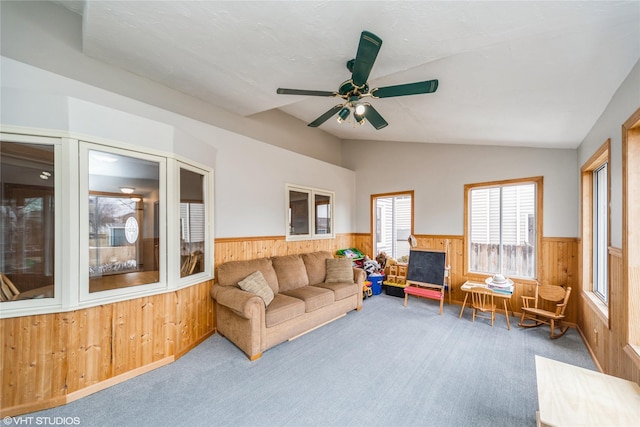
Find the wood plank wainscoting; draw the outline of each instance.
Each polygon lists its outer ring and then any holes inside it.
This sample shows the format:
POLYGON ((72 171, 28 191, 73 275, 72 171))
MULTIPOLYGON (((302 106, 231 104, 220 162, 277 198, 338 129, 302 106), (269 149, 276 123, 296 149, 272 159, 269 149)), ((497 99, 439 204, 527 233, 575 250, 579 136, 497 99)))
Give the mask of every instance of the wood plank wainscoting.
POLYGON ((627 329, 629 321, 629 309, 628 304, 635 304, 635 310, 640 310, 639 302, 628 301, 628 285, 624 283, 622 250, 618 248, 609 248, 609 314, 608 319, 601 315, 588 297, 581 293, 579 299, 580 303, 578 325, 590 351, 600 370, 605 373, 635 382, 640 384, 640 368, 629 356, 625 351, 627 343, 627 329))
POLYGON ((0 410, 2 417, 18 415, 67 403, 173 361, 215 332, 213 302, 209 294, 213 281, 207 281, 183 289, 156 295, 67 312, 0 319, 0 337, 2 341, 0 360, 2 383, 0 410))
MULTIPOLYGON (((578 238, 542 238, 541 270, 541 283, 560 284, 571 287, 575 293, 578 288, 578 238)), ((448 251, 447 262, 451 267, 450 272, 452 288, 452 301, 461 305, 465 295, 460 289, 461 285, 468 280, 478 280, 480 276, 465 275, 464 268, 464 241, 463 236, 451 235, 415 235, 418 243, 417 248, 440 251, 448 251)), ((519 281, 515 280, 514 295, 510 299, 512 309, 519 315, 522 304, 521 296, 535 296, 535 281, 519 281)), ((574 295, 570 300, 566 313, 568 323, 575 326, 578 318, 578 298, 574 295)), ((357 234, 354 245, 366 253, 372 253, 372 242, 370 234, 357 234)))
MULTIPOLYGON (((2 381, 0 416, 14 416, 67 403, 173 361, 215 332, 214 304, 209 294, 213 281, 207 281, 178 291, 64 313, 28 316, 0 320, 0 336, 2 343, 0 362, 2 381)), ((569 323, 578 324, 597 361, 607 373, 638 381, 638 370, 633 371, 633 364, 624 360, 623 339, 614 334, 593 315, 582 298, 578 298, 578 262, 579 240, 572 238, 542 238, 542 282, 569 284, 575 291, 567 311, 569 323), (589 331, 599 329, 597 341, 589 331)), ((371 235, 367 233, 337 235, 334 239, 293 242, 286 242, 284 236, 215 239, 215 268, 222 262, 272 256, 356 247, 373 257, 371 235)), ((459 305, 464 297, 459 286, 469 278, 464 275, 463 236, 445 236, 417 235, 419 248, 445 251, 448 245, 453 288, 452 299, 459 305)), ((611 257, 612 292, 621 292, 621 258, 614 253, 611 257)), ((518 284, 511 302, 514 311, 519 312, 521 295, 533 295, 534 284, 518 284)), ((626 320, 620 307, 614 304, 612 323, 626 320)), ((612 294, 612 301, 621 298, 612 294)))
MULTIPOLYGON (((0 397, 0 417, 19 415, 64 404, 174 361, 215 332, 214 304, 209 292, 214 281, 207 281, 190 287, 167 293, 67 312, 0 319, 0 337, 2 345, 0 356, 0 374, 2 378, 0 397)), ((214 268, 226 261, 326 250, 334 252, 338 249, 353 247, 353 234, 344 234, 331 239, 294 242, 286 242, 284 236, 216 239, 214 253, 214 268)))

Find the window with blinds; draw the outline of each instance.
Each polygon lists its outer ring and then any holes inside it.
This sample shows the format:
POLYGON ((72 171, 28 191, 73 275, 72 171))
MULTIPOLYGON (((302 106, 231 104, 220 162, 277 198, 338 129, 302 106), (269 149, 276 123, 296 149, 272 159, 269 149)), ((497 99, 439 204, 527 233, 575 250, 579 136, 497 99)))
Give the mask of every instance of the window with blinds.
POLYGON ((468 190, 468 235, 469 271, 486 274, 500 273, 510 277, 536 278, 536 262, 537 186, 537 182, 519 182, 505 184, 495 183, 490 186, 474 186, 468 190))
POLYGON ((180 168, 180 248, 181 267, 180 274, 181 277, 189 276, 205 271, 205 261, 204 263, 206 230, 205 223, 206 214, 205 205, 205 176, 197 172, 184 168, 180 168))

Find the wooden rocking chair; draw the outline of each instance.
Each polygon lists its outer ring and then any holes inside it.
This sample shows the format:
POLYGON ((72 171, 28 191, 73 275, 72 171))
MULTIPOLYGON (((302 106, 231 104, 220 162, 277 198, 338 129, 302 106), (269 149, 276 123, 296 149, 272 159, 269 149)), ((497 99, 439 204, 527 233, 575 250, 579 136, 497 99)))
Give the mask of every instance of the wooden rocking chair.
POLYGON ((202 271, 203 251, 196 250, 186 257, 182 264, 181 269, 181 277, 188 276, 194 273, 194 272, 199 264, 201 266, 199 271, 202 271))
POLYGON ((20 292, 9 278, 4 274, 0 272, 0 300, 1 302, 14 300, 20 292))
POLYGON ((555 339, 560 337, 565 334, 569 327, 561 324, 565 316, 565 311, 571 291, 571 287, 565 288, 561 286, 537 284, 536 288, 535 297, 522 296, 523 303, 521 320, 518 326, 527 328, 540 326, 542 324, 550 325, 550 338, 555 339), (556 326, 560 329, 560 333, 556 334, 555 330, 556 326), (545 309, 555 307, 553 311, 545 309), (525 320, 533 321, 525 323, 525 320))

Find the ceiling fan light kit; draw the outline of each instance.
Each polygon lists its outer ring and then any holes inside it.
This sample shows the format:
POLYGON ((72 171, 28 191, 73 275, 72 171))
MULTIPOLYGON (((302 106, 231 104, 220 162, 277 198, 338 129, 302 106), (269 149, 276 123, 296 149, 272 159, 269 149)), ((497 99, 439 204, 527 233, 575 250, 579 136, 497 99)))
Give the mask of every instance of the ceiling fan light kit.
POLYGON ((350 113, 350 109, 346 106, 345 106, 339 111, 338 116, 338 122, 340 123, 345 120, 346 120, 350 113))
POLYGON ((352 73, 352 77, 340 85, 338 92, 277 88, 277 94, 330 97, 339 97, 347 101, 342 104, 337 105, 307 125, 311 127, 318 127, 334 115, 338 114, 337 122, 342 123, 350 116, 352 108, 355 121, 360 125, 367 121, 379 130, 389 125, 370 103, 361 102, 362 98, 368 97, 375 98, 385 98, 421 94, 432 93, 436 91, 438 86, 438 80, 433 80, 376 88, 369 90, 368 78, 382 44, 382 40, 374 34, 367 31, 362 31, 355 59, 349 60, 346 65, 348 70, 352 73))

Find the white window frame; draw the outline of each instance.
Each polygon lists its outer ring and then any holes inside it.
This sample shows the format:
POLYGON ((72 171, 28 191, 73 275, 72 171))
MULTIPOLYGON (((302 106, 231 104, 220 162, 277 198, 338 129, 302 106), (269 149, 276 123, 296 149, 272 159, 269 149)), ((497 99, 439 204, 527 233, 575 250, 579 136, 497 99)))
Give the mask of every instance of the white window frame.
POLYGON ((593 291, 596 296, 601 299, 603 303, 607 304, 609 296, 608 287, 608 264, 609 238, 608 234, 609 220, 609 202, 608 189, 609 183, 608 176, 608 163, 606 162, 594 169, 592 173, 593 181, 593 267, 593 291))
POLYGON ((54 296, 50 298, 41 298, 4 302, 0 303, 0 318, 16 316, 26 311, 36 310, 46 312, 59 310, 62 305, 63 295, 62 283, 65 278, 63 264, 64 258, 63 247, 65 231, 70 229, 63 200, 63 193, 62 189, 63 181, 67 180, 66 170, 63 166, 63 142, 61 138, 31 135, 0 133, 0 141, 20 143, 25 144, 50 145, 54 146, 54 168, 53 172, 54 188, 54 249, 55 253, 54 266, 54 296))
MULTIPOLYGON (((203 282, 212 278, 213 265, 212 264, 214 247, 213 243, 213 239, 207 237, 213 235, 214 225, 213 204, 214 175, 212 170, 186 162, 185 160, 177 160, 175 167, 170 168, 176 171, 175 197, 172 197, 176 209, 170 210, 169 214, 169 224, 174 223, 180 224, 180 169, 184 169, 196 173, 203 175, 203 192, 205 209, 204 216, 205 227, 204 252, 204 271, 188 276, 180 277, 180 257, 170 255, 169 263, 171 272, 170 277, 178 277, 177 287, 180 288, 203 282), (175 215, 176 221, 172 220, 172 215, 175 215)), ((178 231, 176 235, 169 234, 169 239, 178 245, 177 254, 180 255, 180 225, 174 230, 170 227, 167 228, 172 231, 178 231)))
POLYGON ((330 239, 335 238, 335 219, 334 215, 335 209, 335 193, 331 191, 322 189, 291 184, 285 184, 285 233, 286 241, 294 241, 313 240, 330 239), (308 216, 309 232, 305 234, 291 235, 290 230, 291 215, 290 208, 290 191, 294 191, 308 194, 308 216), (324 234, 316 234, 315 213, 315 195, 329 196, 330 200, 330 222, 331 232, 324 234))
POLYGON ((130 296, 145 295, 151 292, 167 289, 167 261, 168 249, 166 220, 167 194, 167 159, 158 155, 94 143, 82 140, 79 147, 80 158, 79 169, 81 179, 79 183, 80 239, 80 255, 79 259, 80 269, 79 273, 80 297, 80 305, 90 302, 108 303, 119 299, 124 296, 130 296), (89 226, 88 222, 89 214, 89 153, 92 150, 156 162, 159 166, 159 235, 160 249, 159 281, 154 283, 138 285, 95 292, 89 292, 89 276, 88 272, 89 260, 89 226))
POLYGON ((54 297, 5 302, 0 303, 0 319, 31 315, 63 312, 163 293, 213 279, 214 239, 213 217, 214 183, 214 169, 173 153, 162 152, 135 145, 83 135, 80 139, 70 132, 20 128, 3 126, 2 141, 54 145, 55 225, 54 297), (88 292, 88 154, 89 147, 102 151, 161 161, 160 174, 160 280, 156 283, 93 293, 88 292), (205 175, 205 228, 205 271, 180 279, 179 208, 179 174, 180 166, 205 175), (166 224, 177 224, 173 228, 166 224))

